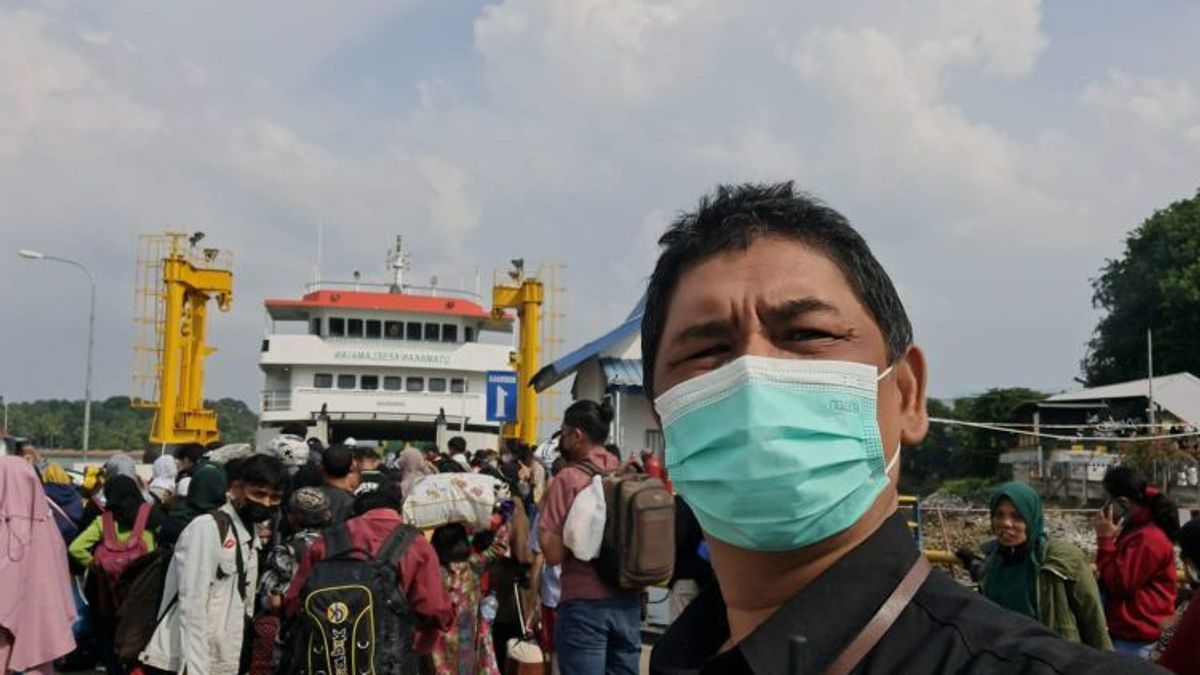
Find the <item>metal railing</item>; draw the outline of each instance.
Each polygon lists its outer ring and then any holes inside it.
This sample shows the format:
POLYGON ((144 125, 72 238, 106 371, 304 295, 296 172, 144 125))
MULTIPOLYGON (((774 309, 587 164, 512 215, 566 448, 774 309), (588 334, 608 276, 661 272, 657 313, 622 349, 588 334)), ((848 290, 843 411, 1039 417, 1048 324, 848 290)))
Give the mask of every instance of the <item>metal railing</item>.
POLYGON ((289 390, 264 390, 262 393, 262 412, 271 412, 286 411, 291 409, 291 402, 292 392, 289 390))
MULTIPOLYGON (((388 293, 395 292, 393 284, 349 281, 323 281, 311 282, 305 285, 305 293, 323 290, 343 290, 388 293)), ((462 298, 482 304, 483 300, 480 294, 468 290, 450 287, 434 286, 424 286, 405 284, 400 292, 406 294, 426 295, 433 297, 462 298)))

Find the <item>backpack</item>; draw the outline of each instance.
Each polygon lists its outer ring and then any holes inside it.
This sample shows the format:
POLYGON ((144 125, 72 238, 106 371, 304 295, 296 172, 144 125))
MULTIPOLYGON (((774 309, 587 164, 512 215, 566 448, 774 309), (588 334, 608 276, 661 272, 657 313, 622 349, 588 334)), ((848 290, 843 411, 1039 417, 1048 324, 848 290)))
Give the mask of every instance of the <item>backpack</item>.
MULTIPOLYGON (((170 603, 160 612, 167 574, 173 554, 173 548, 168 546, 157 549, 132 563, 122 576, 121 583, 125 600, 117 610, 114 637, 114 649, 121 663, 131 663, 137 660, 150 641, 158 626, 177 602, 178 596, 173 597, 170 603)), ((229 515, 221 511, 211 513, 216 524, 220 540, 224 541, 233 525, 229 515)), ((245 574, 239 546, 237 560, 238 578, 244 578, 245 574)), ((244 598, 244 584, 238 588, 244 598)))
POLYGON ((300 609, 288 628, 290 648, 286 649, 277 673, 345 675, 370 672, 379 675, 405 675, 417 673, 418 659, 414 649, 415 620, 406 597, 399 586, 397 566, 418 533, 411 526, 401 525, 385 540, 377 556, 354 545, 345 522, 328 529, 323 536, 326 546, 325 556, 314 563, 300 594, 300 609))
POLYGON ((593 562, 601 580, 610 587, 631 591, 668 582, 672 575, 675 555, 674 516, 674 501, 660 479, 643 474, 607 474, 590 462, 581 462, 574 465, 590 477, 601 476, 605 497, 606 519, 599 555, 593 562))
POLYGON ((119 541, 114 516, 110 510, 104 511, 101 516, 102 538, 94 552, 92 565, 97 574, 99 612, 105 616, 114 616, 124 597, 119 588, 121 576, 132 563, 147 554, 149 548, 142 537, 150 514, 151 504, 143 503, 139 507, 131 533, 125 542, 119 541))

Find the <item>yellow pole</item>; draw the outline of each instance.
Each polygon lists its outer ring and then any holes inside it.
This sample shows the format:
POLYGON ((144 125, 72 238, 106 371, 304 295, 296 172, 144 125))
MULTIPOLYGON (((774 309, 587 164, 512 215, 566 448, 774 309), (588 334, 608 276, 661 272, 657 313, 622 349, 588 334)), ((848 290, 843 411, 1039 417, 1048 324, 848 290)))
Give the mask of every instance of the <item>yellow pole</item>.
POLYGON ((201 410, 203 401, 202 397, 204 377, 204 362, 207 355, 206 332, 207 306, 208 296, 200 292, 191 292, 192 332, 191 351, 188 355, 191 383, 186 392, 187 399, 185 403, 185 409, 191 411, 201 410))
POLYGON ((163 321, 164 325, 160 366, 160 399, 155 418, 151 441, 155 443, 172 442, 175 419, 178 408, 178 392, 180 373, 182 309, 184 289, 179 281, 178 267, 182 263, 174 248, 164 263, 164 271, 163 275, 165 290, 163 321))
POLYGON ((530 384, 536 372, 539 360, 541 308, 544 292, 541 281, 527 279, 522 284, 520 315, 520 361, 518 365, 518 432, 520 442, 531 445, 537 443, 538 415, 536 390, 530 384))

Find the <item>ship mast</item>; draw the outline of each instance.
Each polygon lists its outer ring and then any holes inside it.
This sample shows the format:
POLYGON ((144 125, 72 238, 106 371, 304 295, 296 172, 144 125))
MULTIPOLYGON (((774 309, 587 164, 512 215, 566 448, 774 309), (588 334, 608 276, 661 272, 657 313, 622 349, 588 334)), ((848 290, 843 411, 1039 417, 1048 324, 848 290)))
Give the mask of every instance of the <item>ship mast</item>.
POLYGON ((393 293, 404 293, 405 289, 404 280, 404 273, 409 269, 408 254, 404 250, 402 244, 402 237, 397 234, 396 239, 395 247, 389 250, 387 264, 391 271, 393 278, 390 290, 393 293))

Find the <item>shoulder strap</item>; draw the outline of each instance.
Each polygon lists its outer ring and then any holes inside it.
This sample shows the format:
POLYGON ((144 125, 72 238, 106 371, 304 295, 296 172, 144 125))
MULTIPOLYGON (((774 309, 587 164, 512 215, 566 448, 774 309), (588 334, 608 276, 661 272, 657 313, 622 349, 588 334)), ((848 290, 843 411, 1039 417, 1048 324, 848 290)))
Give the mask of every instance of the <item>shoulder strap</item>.
POLYGON ((582 460, 571 465, 582 471, 590 478, 599 475, 605 475, 605 473, 596 465, 589 461, 582 460))
POLYGON ((245 601, 247 590, 247 574, 244 561, 241 542, 233 525, 231 517, 223 511, 217 510, 211 513, 217 527, 220 541, 222 545, 232 527, 234 534, 235 561, 237 580, 237 586, 240 597, 245 601))
POLYGON ((73 526, 77 526, 74 520, 66 513, 64 509, 48 496, 46 498, 48 504, 55 512, 55 513, 63 518, 73 526))
POLYGON ((101 513, 102 539, 102 544, 107 548, 115 548, 119 546, 119 541, 116 530, 114 518, 112 512, 106 509, 101 513))
POLYGON ((379 552, 378 559, 393 567, 400 563, 416 535, 416 529, 406 524, 402 524, 396 528, 384 543, 379 552))
POLYGON ((139 506, 139 507, 130 537, 128 541, 131 546, 136 546, 142 535, 147 524, 151 509, 151 503, 145 502, 139 506))
POLYGON ((824 675, 847 675, 867 656, 911 601, 931 571, 931 565, 923 554, 918 553, 917 559, 909 570, 887 599, 867 624, 826 670, 824 675))
POLYGON ((344 521, 334 525, 326 530, 323 535, 326 543, 325 550, 325 557, 327 558, 342 554, 355 548, 349 534, 348 527, 344 521))

